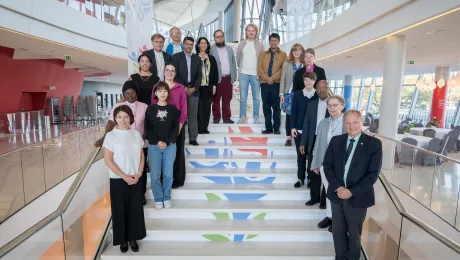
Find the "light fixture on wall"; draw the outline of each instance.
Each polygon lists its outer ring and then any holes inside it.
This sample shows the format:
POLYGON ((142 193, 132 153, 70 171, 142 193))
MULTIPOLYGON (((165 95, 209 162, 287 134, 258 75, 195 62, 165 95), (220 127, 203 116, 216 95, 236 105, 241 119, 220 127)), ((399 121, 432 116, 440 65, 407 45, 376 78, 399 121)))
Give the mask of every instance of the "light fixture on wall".
MULTIPOLYGON (((451 87, 458 87, 456 86, 460 84, 457 84, 457 77, 459 77, 459 73, 457 71, 456 75, 455 72, 450 78, 448 82, 448 86, 451 87)), ((458 83, 460 83, 459 81, 458 83)))
POLYGON ((443 76, 443 67, 441 67, 441 76, 437 83, 437 85, 439 88, 443 88, 446 84, 446 82, 443 76))

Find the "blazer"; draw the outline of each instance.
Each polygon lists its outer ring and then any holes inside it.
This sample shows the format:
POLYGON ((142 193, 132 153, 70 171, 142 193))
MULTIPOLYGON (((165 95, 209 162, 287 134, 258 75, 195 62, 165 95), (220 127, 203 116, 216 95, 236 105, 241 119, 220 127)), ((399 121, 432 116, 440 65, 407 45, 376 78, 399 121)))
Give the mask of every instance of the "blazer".
MULTIPOLYGON (((319 168, 322 166, 325 154, 329 143, 327 141, 330 124, 330 117, 327 117, 320 122, 317 128, 317 134, 314 147, 313 150, 313 156, 311 164, 310 169, 314 169, 319 168)), ((345 125, 342 120, 342 129, 341 134, 345 134, 346 132, 345 125)))
MULTIPOLYGON (((225 47, 227 51, 228 61, 230 68, 231 83, 233 84, 236 80, 237 76, 237 69, 236 62, 233 49, 231 46, 226 45, 225 47)), ((218 49, 216 45, 212 45, 214 46, 211 46, 211 55, 213 55, 217 63, 218 69, 218 83, 220 83, 222 78, 221 59, 219 55, 218 49)))
POLYGON ((173 55, 173 60, 172 62, 176 68, 176 72, 175 81, 185 86, 186 87, 195 88, 195 92, 191 95, 195 96, 199 96, 199 89, 201 85, 202 76, 201 61, 200 57, 198 55, 194 54, 191 55, 191 73, 190 82, 188 82, 188 70, 186 58, 184 52, 180 52, 173 55))
MULTIPOLYGON (((354 153, 351 162, 346 182, 346 186, 353 195, 348 200, 349 205, 354 208, 367 208, 375 205, 374 185, 378 178, 381 170, 382 160, 382 145, 381 140, 362 133, 359 139, 354 153)), ((342 200, 337 195, 336 190, 340 187, 345 185, 344 179, 346 145, 347 145, 348 134, 332 137, 326 152, 323 163, 324 172, 329 184, 327 192, 327 197, 332 203, 341 204, 342 200)))
MULTIPOLYGON (((300 145, 301 146, 305 146, 307 152, 311 152, 314 144, 314 139, 316 135, 317 122, 317 118, 319 99, 317 99, 310 102, 307 107, 303 123, 302 134, 300 145)), ((328 109, 326 109, 325 118, 329 117, 330 115, 328 109)))
MULTIPOLYGON (((208 88, 210 95, 211 96, 212 96, 213 88, 215 85, 217 88, 218 82, 218 66, 216 62, 215 57, 209 54, 208 55, 210 63, 210 70, 208 84, 208 88)), ((202 79, 200 79, 200 86, 201 88, 201 83, 202 79)), ((201 58, 199 55, 200 61, 201 63, 201 58)))
MULTIPOLYGON (((299 69, 295 74, 293 84, 293 88, 296 90, 300 90, 304 88, 304 84, 303 75, 306 71, 305 67, 304 69, 299 69)), ((326 76, 325 71, 322 67, 320 67, 315 64, 314 63, 314 67, 313 72, 315 72, 317 76, 317 78, 315 82, 314 87, 316 90, 316 84, 321 80, 327 80, 326 76)))
MULTIPOLYGON (((281 78, 280 85, 280 95, 283 94, 288 94, 292 84, 293 84, 294 75, 293 68, 293 62, 289 61, 287 61, 283 63, 281 78)), ((303 64, 301 64, 302 67, 297 70, 301 70, 303 66, 303 64)))
MULTIPOLYGON (((150 72, 155 76, 159 77, 157 70, 157 66, 156 61, 154 48, 150 50, 144 51, 142 54, 148 55, 152 62, 150 69, 150 72)), ((165 65, 172 62, 172 56, 167 53, 163 51, 162 50, 163 57, 165 64, 165 65)))
MULTIPOLYGON (((274 56, 272 66, 272 78, 275 83, 280 83, 283 64, 288 58, 285 52, 278 48, 279 49, 274 52, 274 56)), ((258 58, 258 67, 257 65, 259 80, 261 84, 266 83, 266 78, 268 78, 268 72, 269 66, 271 59, 271 50, 270 48, 260 54, 258 58)))

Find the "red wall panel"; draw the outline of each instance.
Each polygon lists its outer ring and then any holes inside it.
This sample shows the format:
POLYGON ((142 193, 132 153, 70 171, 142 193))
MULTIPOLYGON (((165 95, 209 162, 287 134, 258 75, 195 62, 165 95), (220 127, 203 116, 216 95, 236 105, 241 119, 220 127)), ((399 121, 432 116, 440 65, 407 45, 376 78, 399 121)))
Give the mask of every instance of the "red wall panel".
MULTIPOLYGON (((80 95, 81 90, 84 78, 84 74, 79 72, 75 69, 64 69, 64 60, 14 60, 12 57, 15 50, 0 46, 0 113, 4 113, 17 112, 20 106, 21 98, 23 92, 39 92, 46 93, 46 98, 52 97, 58 97, 62 103, 63 96, 68 95, 76 96, 80 95), (49 90, 48 86, 55 86, 56 90, 49 90)), ((40 104, 36 104, 36 99, 33 105, 28 107, 39 107, 44 108, 45 98, 40 104)))

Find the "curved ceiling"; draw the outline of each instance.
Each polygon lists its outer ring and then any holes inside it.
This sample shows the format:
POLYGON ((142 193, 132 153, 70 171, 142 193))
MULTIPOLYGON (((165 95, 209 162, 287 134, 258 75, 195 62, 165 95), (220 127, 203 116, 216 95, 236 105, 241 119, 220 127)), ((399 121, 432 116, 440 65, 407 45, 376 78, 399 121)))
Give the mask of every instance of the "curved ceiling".
POLYGON ((180 26, 190 23, 194 19, 203 15, 211 0, 170 0, 162 1, 155 1, 155 14, 157 20, 171 25, 180 26))

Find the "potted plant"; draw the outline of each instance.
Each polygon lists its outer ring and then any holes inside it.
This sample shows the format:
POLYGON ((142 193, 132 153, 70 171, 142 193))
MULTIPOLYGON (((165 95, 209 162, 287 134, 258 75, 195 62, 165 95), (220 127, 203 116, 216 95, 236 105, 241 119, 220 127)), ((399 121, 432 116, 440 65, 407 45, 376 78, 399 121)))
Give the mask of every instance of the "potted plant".
POLYGON ((427 127, 433 128, 437 128, 440 122, 438 121, 436 117, 432 117, 434 118, 427 124, 427 127))
POLYGON ((406 128, 405 127, 403 131, 406 136, 410 135, 410 132, 411 128, 415 127, 415 123, 413 123, 409 124, 406 128))

